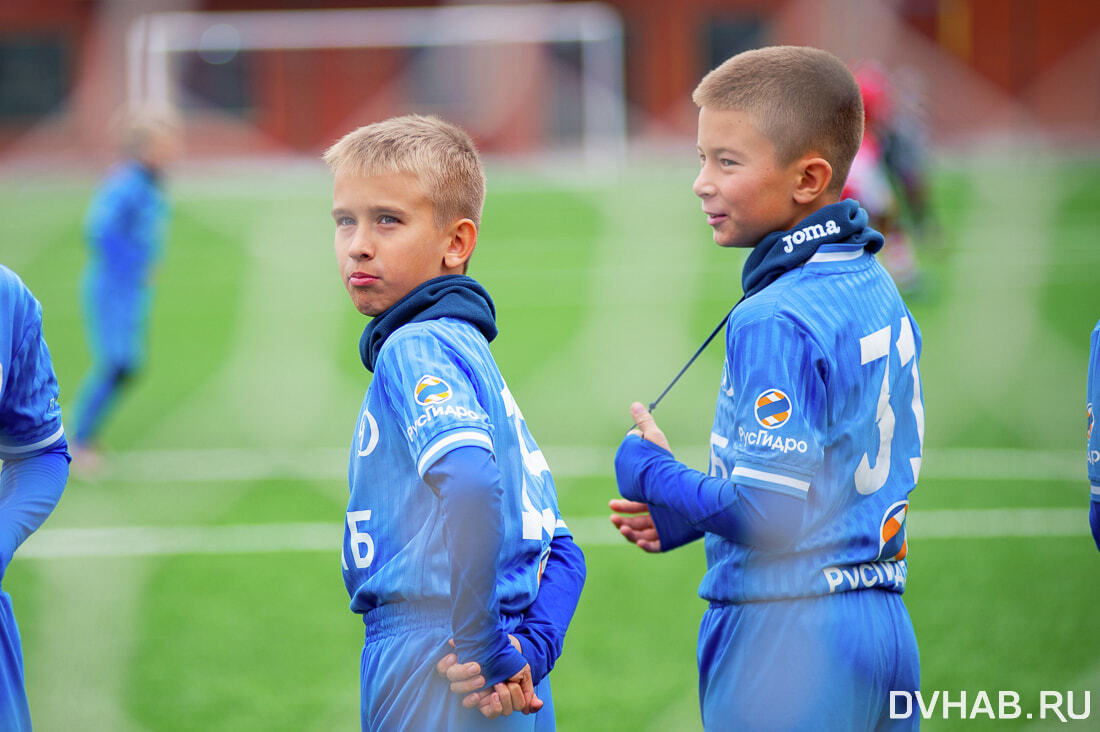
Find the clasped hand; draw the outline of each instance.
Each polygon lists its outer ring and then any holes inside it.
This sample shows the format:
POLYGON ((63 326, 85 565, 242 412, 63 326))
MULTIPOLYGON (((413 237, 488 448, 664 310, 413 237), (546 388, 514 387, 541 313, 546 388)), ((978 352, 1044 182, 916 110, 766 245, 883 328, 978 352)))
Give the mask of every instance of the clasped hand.
MULTIPOLYGON (((492 688, 487 688, 478 662, 459 663, 456 654, 450 652, 437 663, 436 672, 449 681, 451 691, 463 696, 462 705, 469 709, 476 707, 486 717, 491 719, 516 712, 527 714, 536 713, 544 704, 535 693, 530 665, 526 665, 513 676, 503 682, 495 684, 492 688)), ((519 641, 509 633, 509 640, 517 651, 521 651, 519 641)))

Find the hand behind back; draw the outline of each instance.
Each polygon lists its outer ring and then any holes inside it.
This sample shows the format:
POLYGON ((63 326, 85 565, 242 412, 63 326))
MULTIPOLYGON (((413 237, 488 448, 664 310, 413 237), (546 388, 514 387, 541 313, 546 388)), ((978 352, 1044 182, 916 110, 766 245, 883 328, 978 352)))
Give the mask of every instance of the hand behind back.
MULTIPOLYGON (((476 662, 459 663, 456 654, 450 652, 437 663, 436 671, 449 681, 451 692, 463 695, 462 703, 465 708, 477 708, 486 717, 491 719, 501 716, 507 716, 515 712, 530 714, 540 710, 544 704, 535 693, 530 666, 526 665, 512 677, 489 688, 485 688, 485 680, 481 673, 480 665, 476 662)), ((521 650, 518 640, 510 634, 509 640, 517 651, 521 650)))

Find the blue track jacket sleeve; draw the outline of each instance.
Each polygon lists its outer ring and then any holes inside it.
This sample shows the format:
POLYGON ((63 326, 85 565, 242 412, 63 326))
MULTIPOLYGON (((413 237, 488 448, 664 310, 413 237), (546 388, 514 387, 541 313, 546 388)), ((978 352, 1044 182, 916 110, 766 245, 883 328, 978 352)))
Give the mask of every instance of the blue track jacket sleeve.
MULTIPOLYGON (((744 486, 729 480, 708 476, 677 461, 669 451, 630 433, 620 446, 615 461, 618 486, 623 497, 649 504, 656 524, 653 508, 663 509, 672 514, 682 524, 687 524, 696 531, 715 533, 731 541, 767 549, 776 549, 787 545, 800 530, 803 517, 804 500, 778 492, 744 486)), ((664 538, 658 525, 658 533, 664 550, 664 538)))
POLYGON ((452 450, 426 470, 424 480, 441 498, 444 539, 451 555, 452 630, 459 662, 477 661, 488 686, 504 681, 522 670, 527 661, 511 644, 500 620, 499 603, 496 590, 497 565, 504 534, 499 470, 490 452, 480 447, 467 446, 452 450))
POLYGON ((0 472, 0 579, 1 581, 16 549, 36 530, 41 526, 57 504, 67 481, 69 457, 65 440, 61 439, 45 453, 22 459, 4 461, 3 468, 0 472))
POLYGON ((660 540, 662 552, 669 551, 704 537, 705 531, 696 528, 674 512, 669 510, 662 506, 650 504, 649 511, 660 540))
POLYGON ((1100 321, 1098 321, 1091 334, 1090 341, 1090 353, 1086 384, 1086 404, 1087 426, 1086 447, 1087 471, 1090 487, 1090 527, 1098 549, 1100 549, 1100 428, 1096 424, 1096 412, 1100 411, 1100 321))
POLYGON ((513 634, 519 640, 524 658, 530 663, 534 682, 538 684, 551 670, 562 651, 566 631, 577 606, 586 575, 585 559, 580 547, 567 535, 559 535, 552 540, 549 557, 542 575, 537 596, 524 615, 523 621, 513 634))
POLYGON ((1089 520, 1093 537, 1099 551, 1100 549, 1100 501, 1091 501, 1089 520))

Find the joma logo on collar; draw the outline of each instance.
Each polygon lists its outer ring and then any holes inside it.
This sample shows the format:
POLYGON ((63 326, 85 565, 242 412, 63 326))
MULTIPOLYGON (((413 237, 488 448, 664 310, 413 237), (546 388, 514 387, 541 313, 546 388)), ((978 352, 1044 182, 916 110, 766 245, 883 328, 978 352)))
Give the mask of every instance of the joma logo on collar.
POLYGON ((782 239, 785 244, 784 249, 785 253, 792 253, 794 245, 799 245, 805 242, 819 239, 829 235, 841 233, 838 225, 835 221, 830 219, 826 224, 815 224, 805 227, 790 234, 783 236, 782 239))

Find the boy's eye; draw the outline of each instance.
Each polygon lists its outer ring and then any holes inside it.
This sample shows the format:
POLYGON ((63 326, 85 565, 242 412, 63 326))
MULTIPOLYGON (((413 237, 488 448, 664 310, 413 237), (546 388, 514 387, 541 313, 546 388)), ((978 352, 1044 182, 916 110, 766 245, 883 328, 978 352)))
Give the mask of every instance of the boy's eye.
POLYGON ((723 167, 730 167, 736 164, 734 160, 727 158, 719 158, 719 164, 723 167))
POLYGON ((383 224, 393 224, 400 223, 398 219, 393 216, 389 215, 381 215, 378 219, 378 223, 383 224))
POLYGON ((349 216, 339 216, 336 220, 336 225, 339 227, 354 225, 354 219, 349 216))

